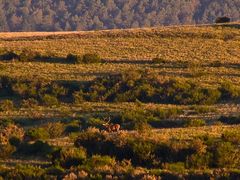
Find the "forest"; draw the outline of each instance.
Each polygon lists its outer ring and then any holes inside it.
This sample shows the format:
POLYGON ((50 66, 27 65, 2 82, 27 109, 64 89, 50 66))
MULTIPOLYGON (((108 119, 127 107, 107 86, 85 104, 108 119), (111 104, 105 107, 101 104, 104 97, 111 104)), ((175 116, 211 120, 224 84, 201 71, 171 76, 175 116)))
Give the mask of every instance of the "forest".
POLYGON ((145 27, 149 27, 165 25, 194 24, 198 24, 213 23, 218 16, 226 16, 230 17, 232 21, 238 21, 240 17, 240 0, 184 0, 128 0, 96 0, 92 1, 84 0, 0 0, 0 31, 62 31, 85 30, 118 29, 145 27))

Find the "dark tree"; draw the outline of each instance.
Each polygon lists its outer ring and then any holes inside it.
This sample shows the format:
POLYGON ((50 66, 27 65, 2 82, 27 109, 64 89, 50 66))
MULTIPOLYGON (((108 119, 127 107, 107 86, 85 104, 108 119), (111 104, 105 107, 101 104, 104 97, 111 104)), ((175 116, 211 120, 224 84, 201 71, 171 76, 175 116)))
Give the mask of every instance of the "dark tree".
POLYGON ((224 16, 225 17, 218 17, 215 22, 216 23, 228 23, 232 20, 228 17, 224 16))

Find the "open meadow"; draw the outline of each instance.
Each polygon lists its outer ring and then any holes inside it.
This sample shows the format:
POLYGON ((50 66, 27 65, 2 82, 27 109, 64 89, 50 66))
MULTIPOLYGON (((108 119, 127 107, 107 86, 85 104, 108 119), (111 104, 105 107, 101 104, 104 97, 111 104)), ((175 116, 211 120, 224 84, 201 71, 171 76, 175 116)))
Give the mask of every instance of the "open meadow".
POLYGON ((91 31, 87 32, 30 33, 0 33, 0 179, 130 179, 240 179, 240 23, 233 24, 190 26, 178 26, 122 30, 91 31))

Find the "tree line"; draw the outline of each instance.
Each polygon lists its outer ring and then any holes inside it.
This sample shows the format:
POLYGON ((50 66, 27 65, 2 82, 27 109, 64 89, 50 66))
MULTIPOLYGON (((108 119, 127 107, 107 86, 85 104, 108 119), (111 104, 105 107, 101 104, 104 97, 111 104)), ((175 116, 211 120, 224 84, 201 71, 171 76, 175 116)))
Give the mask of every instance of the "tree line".
POLYGON ((213 23, 218 16, 228 16, 234 21, 240 19, 240 4, 239 0, 224 0, 220 1, 214 0, 177 0, 173 1, 165 0, 111 0, 95 0, 93 1, 81 0, 0 0, 0 31, 55 31, 78 30, 90 30, 122 28, 128 28, 147 27, 163 25, 193 24, 200 23, 213 23))

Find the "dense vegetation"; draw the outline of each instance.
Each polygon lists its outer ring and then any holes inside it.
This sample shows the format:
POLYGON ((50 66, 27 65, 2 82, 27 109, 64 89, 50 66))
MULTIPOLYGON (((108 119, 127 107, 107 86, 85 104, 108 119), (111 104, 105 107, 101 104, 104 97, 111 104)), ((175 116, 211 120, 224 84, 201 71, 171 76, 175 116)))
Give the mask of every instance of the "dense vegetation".
POLYGON ((144 179, 239 179, 240 175, 240 145, 240 98, 239 29, 239 24, 221 25, 194 27, 174 27, 138 30, 126 30, 71 33, 66 35, 61 34, 41 33, 26 33, 14 34, 4 33, 0 40, 0 179, 144 179))
POLYGON ((172 1, 162 0, 150 0, 152 1, 144 0, 139 1, 131 0, 127 0, 123 1, 119 0, 99 0, 95 1, 73 0, 58 0, 48 1, 44 0, 40 1, 26 0, 21 1, 17 0, 4 0, 0 2, 0 31, 51 31, 74 30, 112 29, 115 28, 127 28, 146 27, 162 25, 190 24, 201 23, 213 23, 217 17, 225 15, 230 17, 234 21, 239 20, 240 16, 240 13, 239 9, 240 5, 238 0, 225 0, 221 1, 215 0, 193 0, 189 1, 183 0, 172 1))

